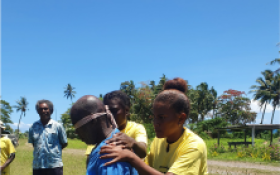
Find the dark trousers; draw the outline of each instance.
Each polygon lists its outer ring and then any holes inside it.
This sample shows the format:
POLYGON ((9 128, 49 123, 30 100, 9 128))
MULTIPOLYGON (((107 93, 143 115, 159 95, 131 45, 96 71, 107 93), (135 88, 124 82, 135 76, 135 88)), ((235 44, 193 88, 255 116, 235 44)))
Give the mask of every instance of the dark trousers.
POLYGON ((55 167, 57 168, 53 168, 39 169, 33 169, 33 175, 63 175, 63 167, 55 167))

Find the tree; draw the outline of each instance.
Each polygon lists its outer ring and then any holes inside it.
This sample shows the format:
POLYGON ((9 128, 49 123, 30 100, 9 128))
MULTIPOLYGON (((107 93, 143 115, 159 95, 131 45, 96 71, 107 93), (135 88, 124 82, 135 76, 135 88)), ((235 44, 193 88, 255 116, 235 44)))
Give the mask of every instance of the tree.
MULTIPOLYGON (((212 105, 214 98, 212 94, 211 94, 209 89, 208 88, 208 84, 205 82, 202 83, 196 87, 197 93, 197 100, 196 98, 197 105, 197 109, 198 115, 199 113, 202 121, 203 121, 206 115, 208 115, 208 112, 211 111, 213 105, 212 105)), ((211 92, 217 95, 217 93, 212 86, 212 90, 211 92)))
POLYGON ((9 122, 11 124, 13 124, 12 119, 11 121, 10 115, 13 111, 12 108, 9 103, 4 100, 1 100, 1 119, 4 124, 6 127, 6 129, 9 125, 8 126, 9 122))
POLYGON ((126 81, 121 83, 120 88, 120 90, 127 94, 129 97, 132 105, 134 102, 134 98, 136 91, 134 81, 130 80, 131 81, 126 81))
POLYGON ((189 88, 186 94, 190 102, 191 107, 190 112, 188 119, 188 122, 191 123, 197 123, 198 121, 198 114, 199 116, 198 109, 198 101, 197 103, 198 97, 199 95, 197 90, 192 89, 192 87, 189 87, 189 88))
MULTIPOLYGON (((215 110, 218 110, 217 109, 217 105, 218 103, 217 92, 213 87, 213 85, 209 91, 211 95, 211 99, 210 97, 211 101, 213 113, 213 117, 212 116, 212 120, 213 118, 215 114, 215 110)), ((217 111, 216 112, 217 115, 217 112, 217 111)), ((215 116, 218 117, 216 116, 218 115, 215 116)))
POLYGON ((74 91, 75 87, 72 87, 70 83, 63 89, 65 89, 64 93, 64 97, 68 98, 66 99, 70 98, 72 103, 73 103, 72 98, 74 98, 76 93, 76 91, 74 91))
POLYGON ((75 129, 72 124, 70 116, 70 109, 71 111, 70 107, 65 113, 61 114, 61 118, 60 122, 61 122, 66 131, 67 137, 70 138, 78 138, 78 136, 75 132, 75 129))
POLYGON ((260 110, 261 110, 264 104, 264 107, 261 122, 260 124, 264 123, 263 122, 265 112, 267 103, 270 103, 271 99, 271 88, 272 78, 273 72, 270 70, 266 70, 260 73, 264 76, 264 80, 262 77, 259 77, 256 81, 256 83, 259 85, 252 85, 251 88, 252 90, 249 91, 249 93, 254 93, 254 100, 259 100, 260 102, 260 110))
POLYGON ((150 81, 149 85, 144 82, 141 82, 141 87, 139 88, 135 88, 135 85, 133 81, 126 81, 122 83, 121 84, 120 89, 124 92, 130 97, 131 105, 130 114, 131 112, 131 120, 136 120, 137 122, 146 123, 150 123, 153 117, 152 111, 151 111, 154 99, 155 99, 156 95, 162 91, 163 90, 163 86, 167 79, 164 73, 162 77, 161 77, 158 85, 155 84, 155 81, 150 81))
POLYGON ((274 116, 276 107, 279 107, 280 103, 280 74, 277 74, 277 75, 273 77, 273 80, 271 86, 271 97, 273 109, 273 111, 271 119, 271 125, 273 122, 274 116))
MULTIPOLYGON (((267 63, 267 64, 274 65, 276 63, 280 64, 280 58, 277 58, 273 60, 267 63)), ((273 72, 275 73, 279 73, 280 72, 280 68, 278 68, 278 69, 273 72)), ((278 43, 277 44, 276 46, 280 46, 280 42, 278 43)), ((280 51, 279 52, 280 54, 280 51)))
POLYGON ((21 113, 18 125, 18 130, 16 131, 19 131, 19 127, 22 116, 22 114, 25 118, 26 112, 28 109, 28 107, 27 109, 29 103, 28 103, 26 98, 24 97, 20 97, 20 100, 17 100, 16 103, 18 104, 12 107, 16 109, 16 112, 19 112, 20 110, 21 113))
POLYGON ((239 91, 230 89, 226 91, 224 91, 224 94, 219 97, 219 105, 220 107, 218 112, 220 116, 233 125, 240 124, 244 124, 254 122, 257 116, 255 112, 249 111, 251 110, 250 105, 250 99, 243 96, 246 93, 239 91))
POLYGON ((132 106, 133 111, 136 115, 137 113, 137 118, 139 122, 148 123, 150 123, 152 119, 153 114, 151 109, 153 104, 154 98, 152 90, 150 89, 148 85, 143 85, 142 87, 138 89, 134 96, 134 100, 135 102, 132 106))

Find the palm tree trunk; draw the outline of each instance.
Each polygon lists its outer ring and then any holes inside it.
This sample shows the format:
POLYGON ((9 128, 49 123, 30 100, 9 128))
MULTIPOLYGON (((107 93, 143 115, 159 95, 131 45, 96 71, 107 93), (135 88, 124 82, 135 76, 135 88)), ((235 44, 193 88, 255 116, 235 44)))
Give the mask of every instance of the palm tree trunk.
POLYGON ((261 124, 263 124, 263 121, 266 108, 266 101, 265 103, 265 107, 264 108, 262 117, 260 125, 261 124))
POLYGON ((215 113, 214 115, 215 110, 215 106, 213 104, 213 114, 212 118, 213 120, 215 113))
POLYGON ((271 125, 273 122, 274 116, 276 105, 274 105, 274 107, 271 120, 271 125))
POLYGON ((22 116, 23 113, 21 113, 18 125, 18 140, 19 138, 19 127, 22 116))

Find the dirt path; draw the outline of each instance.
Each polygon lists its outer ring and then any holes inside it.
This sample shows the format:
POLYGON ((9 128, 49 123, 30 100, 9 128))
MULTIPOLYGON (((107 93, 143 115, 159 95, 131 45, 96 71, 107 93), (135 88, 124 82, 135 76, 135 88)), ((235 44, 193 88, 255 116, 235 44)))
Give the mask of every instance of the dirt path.
POLYGON ((208 160, 208 170, 210 175, 214 174, 217 175, 221 174, 222 175, 263 175, 265 174, 269 175, 273 175, 280 174, 280 167, 262 164, 260 163, 238 162, 232 161, 222 161, 212 160, 208 160))
POLYGON ((64 148, 62 152, 68 154, 83 155, 85 155, 85 151, 87 150, 79 149, 74 149, 68 148, 64 148))
MULTIPOLYGON (((63 153, 70 154, 81 155, 85 155, 85 148, 84 150, 82 149, 78 149, 66 148, 62 150, 63 153)), ((34 147, 31 145, 33 144, 28 143, 25 143, 26 146, 30 148, 34 147)))

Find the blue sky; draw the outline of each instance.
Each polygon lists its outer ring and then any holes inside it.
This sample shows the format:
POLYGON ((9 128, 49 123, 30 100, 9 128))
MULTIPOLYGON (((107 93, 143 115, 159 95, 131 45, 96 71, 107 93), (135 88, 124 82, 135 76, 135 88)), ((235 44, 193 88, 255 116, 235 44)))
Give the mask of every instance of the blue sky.
MULTIPOLYGON (((7 101, 12 105, 22 96, 26 97, 29 102, 29 109, 23 119, 22 131, 26 130, 30 124, 39 119, 35 109, 36 100, 45 99, 52 100, 57 110, 57 118, 70 107, 70 101, 63 97, 63 89, 69 82, 76 88, 77 94, 75 100, 84 95, 92 94, 97 96, 119 88, 121 82, 132 80, 139 86, 141 81, 158 80, 164 73, 168 78, 181 77, 189 81, 189 84, 195 87, 202 82, 207 82, 210 87, 214 86, 220 96, 225 90, 232 89, 248 92, 259 76, 261 71, 268 69, 276 70, 279 65, 271 66, 265 63, 279 57, 279 49, 276 45, 279 41, 279 1, 275 0, 268 1, 258 0, 236 0, 232 1, 216 0, 212 1, 206 0, 197 1, 175 0, 143 0, 139 1, 123 0, 62 0, 58 1, 54 0, 43 1, 33 0, 2 1, 2 24, 1 91, 2 99, 7 101)), ((15 112, 12 115, 12 120, 17 124, 20 114, 15 112)), ((280 113, 278 108, 275 115, 274 123, 280 123, 279 119, 280 113)), ((270 123, 271 110, 268 111, 265 117, 265 123, 270 123)), ((253 104, 252 108, 259 113, 257 106, 253 104)), ((259 123, 260 114, 256 122, 259 123)), ((55 112, 52 118, 56 118, 55 112)), ((251 98, 252 94, 247 95, 251 98)))

